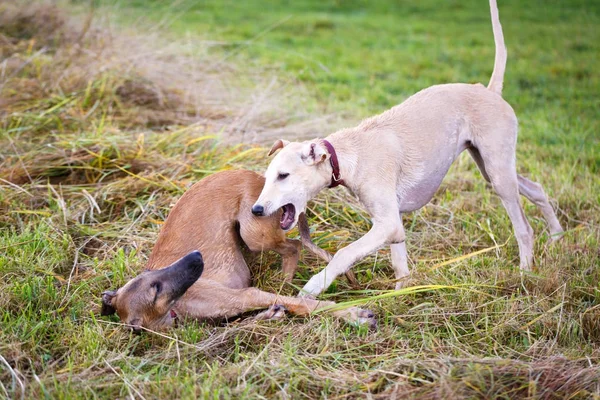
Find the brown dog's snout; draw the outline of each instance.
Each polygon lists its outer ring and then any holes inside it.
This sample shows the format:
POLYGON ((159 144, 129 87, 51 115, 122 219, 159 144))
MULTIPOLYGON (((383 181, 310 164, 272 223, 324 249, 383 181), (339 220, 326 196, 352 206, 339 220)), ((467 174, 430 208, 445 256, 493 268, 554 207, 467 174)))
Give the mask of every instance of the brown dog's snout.
POLYGON ((262 205, 256 204, 252 207, 252 213, 256 216, 263 216, 264 214, 264 208, 262 205))
POLYGON ((197 250, 196 250, 189 253, 168 267, 159 271, 162 273, 161 280, 170 281, 175 288, 176 289, 172 292, 174 299, 179 297, 184 294, 191 285, 197 281, 203 272, 204 268, 204 262, 201 253, 197 250))

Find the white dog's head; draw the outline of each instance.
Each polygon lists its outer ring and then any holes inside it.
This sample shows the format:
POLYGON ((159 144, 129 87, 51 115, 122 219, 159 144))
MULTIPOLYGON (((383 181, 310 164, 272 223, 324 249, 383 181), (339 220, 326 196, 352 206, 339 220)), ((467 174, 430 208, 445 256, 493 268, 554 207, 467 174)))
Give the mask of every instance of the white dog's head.
POLYGON ((279 139, 275 142, 269 153, 269 156, 279 149, 283 149, 275 157, 269 165, 265 174, 266 181, 263 189, 258 199, 252 208, 253 214, 259 216, 269 216, 282 207, 281 228, 285 231, 292 229, 297 223, 299 214, 305 211, 307 202, 315 196, 324 188, 328 186, 331 180, 331 165, 325 162, 330 156, 319 139, 305 142, 290 142, 279 139))

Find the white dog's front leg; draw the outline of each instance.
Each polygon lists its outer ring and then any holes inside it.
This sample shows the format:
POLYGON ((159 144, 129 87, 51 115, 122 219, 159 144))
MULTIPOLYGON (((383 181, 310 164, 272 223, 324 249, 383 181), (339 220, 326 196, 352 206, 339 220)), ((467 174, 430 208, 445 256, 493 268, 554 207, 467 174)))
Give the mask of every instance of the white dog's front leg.
POLYGON ((405 237, 399 238, 398 236, 403 235, 403 231, 398 229, 398 225, 395 220, 393 223, 387 222, 375 222, 369 232, 357 241, 338 251, 326 268, 311 278, 302 289, 299 296, 316 296, 328 288, 333 281, 340 275, 348 271, 354 263, 382 247, 391 241, 403 241, 405 237))
MULTIPOLYGON (((398 290, 402 288, 407 283, 407 279, 403 279, 408 277, 410 273, 408 265, 408 259, 405 240, 396 243, 392 243, 390 247, 391 251, 391 255, 392 267, 395 273, 396 282, 395 289, 398 290)), ((404 228, 401 223, 399 228, 402 232, 400 236, 405 237, 404 228)))
POLYGON ((407 281, 404 279, 410 275, 410 271, 408 265, 408 260, 406 246, 406 242, 404 241, 400 243, 395 243, 390 246, 391 252, 392 266, 394 270, 395 274, 396 281, 395 289, 398 290, 404 287, 407 281))

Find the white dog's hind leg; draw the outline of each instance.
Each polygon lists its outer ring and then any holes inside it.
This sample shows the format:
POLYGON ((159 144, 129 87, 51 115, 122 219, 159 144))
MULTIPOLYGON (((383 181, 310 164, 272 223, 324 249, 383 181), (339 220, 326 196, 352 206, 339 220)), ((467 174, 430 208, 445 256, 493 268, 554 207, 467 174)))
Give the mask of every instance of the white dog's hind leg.
POLYGON ((390 246, 391 252, 392 268, 394 269, 396 281, 395 289, 398 290, 406 286, 407 280, 406 278, 410 275, 410 271, 408 265, 408 259, 407 255, 406 244, 404 240, 403 242, 399 243, 395 243, 390 246))
MULTIPOLYGON (((541 184, 532 181, 520 175, 517 175, 519 192, 540 209, 549 228, 551 239, 551 241, 555 241, 561 238, 564 231, 557 218, 557 217, 544 192, 541 184)), ((473 158, 476 162, 482 174, 486 181, 491 182, 486 170, 485 163, 478 149, 474 148, 468 148, 473 158)))
MULTIPOLYGON (((519 187, 514 156, 508 157, 497 156, 503 152, 496 149, 488 151, 484 148, 479 148, 478 151, 471 152, 481 156, 475 158, 483 174, 491 183, 493 188, 499 196, 508 214, 513 226, 519 249, 520 261, 520 268, 530 272, 533 261, 533 246, 534 242, 533 231, 527 220, 520 202, 519 187)), ((514 148, 508 151, 514 152, 514 148)))
POLYGON ((520 261, 520 268, 530 272, 533 261, 533 244, 534 242, 533 231, 526 218, 519 200, 518 190, 508 189, 503 188, 496 189, 509 216, 512 222, 519 249, 520 261))
POLYGON ((519 192, 540 209, 549 228, 551 239, 551 241, 556 241, 562 237, 563 230, 552 207, 549 202, 546 195, 543 190, 541 184, 532 181, 522 176, 518 175, 519 192))
POLYGON ((397 210, 390 215, 397 215, 398 217, 391 220, 375 220, 371 229, 363 237, 337 252, 328 266, 309 280, 300 292, 299 296, 316 296, 329 287, 334 280, 340 275, 348 271, 352 266, 356 262, 392 241, 395 242, 403 242, 405 238, 403 229, 397 229, 400 224, 398 211, 397 210))

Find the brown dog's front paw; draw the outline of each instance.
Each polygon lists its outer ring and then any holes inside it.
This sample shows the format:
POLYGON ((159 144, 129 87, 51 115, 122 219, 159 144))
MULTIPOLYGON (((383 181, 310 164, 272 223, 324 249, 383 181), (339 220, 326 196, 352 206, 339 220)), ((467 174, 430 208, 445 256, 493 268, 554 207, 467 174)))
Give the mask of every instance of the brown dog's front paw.
POLYGON ((280 319, 284 317, 287 310, 283 305, 276 305, 278 304, 270 306, 266 311, 260 313, 253 318, 255 321, 262 320, 276 320, 280 319))

